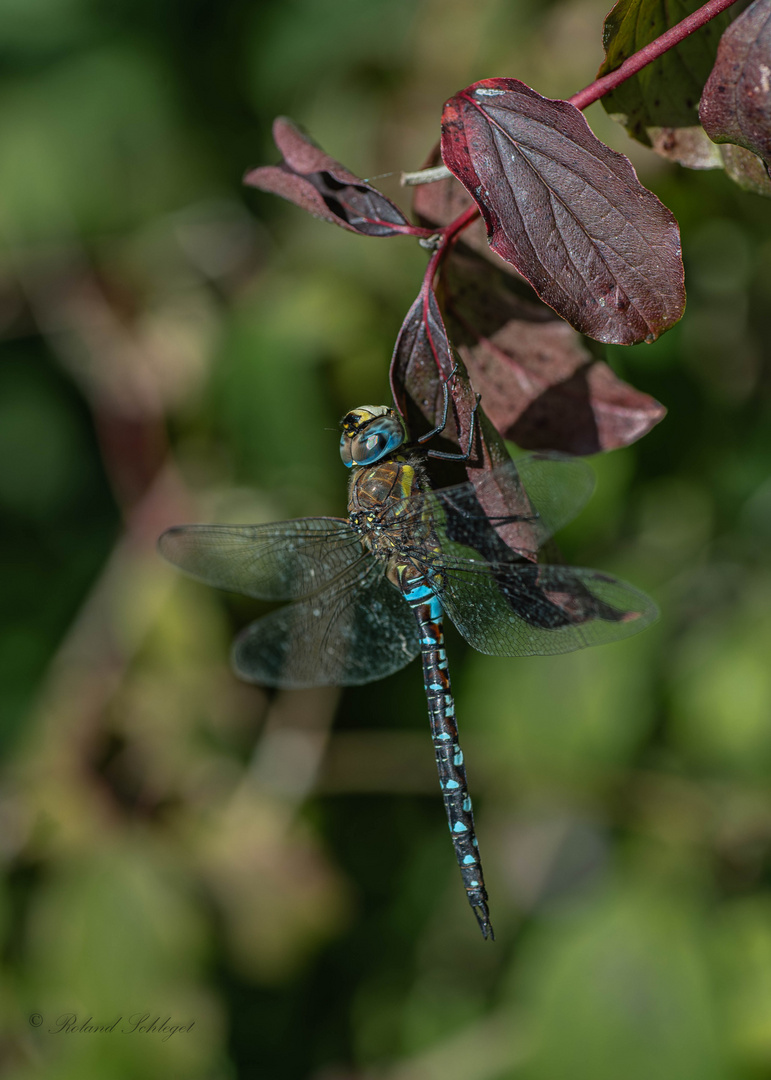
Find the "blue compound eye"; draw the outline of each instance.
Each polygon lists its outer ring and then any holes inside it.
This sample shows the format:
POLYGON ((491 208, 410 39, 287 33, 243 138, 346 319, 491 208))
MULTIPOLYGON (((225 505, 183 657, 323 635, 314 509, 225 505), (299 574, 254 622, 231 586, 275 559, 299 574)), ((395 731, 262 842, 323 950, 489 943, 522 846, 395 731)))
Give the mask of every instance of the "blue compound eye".
POLYGON ((351 439, 346 434, 342 434, 340 441, 340 454, 343 462, 347 467, 351 467, 353 463, 351 451, 351 439))
POLYGON ((374 457, 379 457, 387 445, 387 437, 381 433, 368 435, 363 441, 365 454, 362 460, 370 460, 374 457))
POLYGON ((376 462, 390 453, 403 443, 404 439, 403 430, 398 420, 394 417, 388 417, 368 425, 352 442, 352 456, 355 463, 361 465, 368 465, 376 462))
POLYGON ((340 451, 343 462, 347 467, 371 465, 391 453, 405 441, 404 429, 398 417, 389 411, 387 415, 377 417, 364 424, 355 435, 345 434, 341 437, 340 451))

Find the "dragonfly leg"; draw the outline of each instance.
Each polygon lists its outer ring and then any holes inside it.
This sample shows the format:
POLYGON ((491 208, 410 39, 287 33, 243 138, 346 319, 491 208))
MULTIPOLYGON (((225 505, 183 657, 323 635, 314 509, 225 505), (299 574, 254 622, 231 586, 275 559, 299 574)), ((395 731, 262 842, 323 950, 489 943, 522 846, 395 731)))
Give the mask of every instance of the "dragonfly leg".
MULTIPOLYGON (((477 394, 475 404, 472 410, 469 427, 469 432, 466 451, 458 453, 432 450, 427 451, 428 456, 438 459, 464 461, 470 458, 473 445, 477 412, 481 398, 481 394, 477 394)), ((450 396, 448 386, 457 373, 458 367, 456 363, 446 380, 442 381, 443 401, 443 410, 441 422, 435 428, 416 439, 419 445, 444 432, 447 422, 450 396)))
POLYGON ((471 800, 468 793, 463 754, 460 748, 443 634, 442 614, 438 599, 423 578, 407 580, 407 574, 399 576, 404 597, 413 609, 418 622, 424 675, 432 737, 445 809, 455 851, 469 903, 473 910, 484 938, 495 939, 489 916, 488 900, 475 831, 471 800))
POLYGON ((481 394, 477 393, 474 406, 471 413, 467 446, 465 452, 458 453, 432 450, 426 451, 427 456, 437 459, 460 461, 467 461, 471 456, 474 442, 474 438, 476 423, 476 415, 481 399, 481 394))
POLYGON ((458 369, 458 365, 456 362, 447 378, 441 383, 443 394, 443 411, 441 423, 430 431, 417 438, 417 442, 420 444, 425 442, 444 431, 446 426, 449 406, 449 396, 448 385, 455 376, 458 369))

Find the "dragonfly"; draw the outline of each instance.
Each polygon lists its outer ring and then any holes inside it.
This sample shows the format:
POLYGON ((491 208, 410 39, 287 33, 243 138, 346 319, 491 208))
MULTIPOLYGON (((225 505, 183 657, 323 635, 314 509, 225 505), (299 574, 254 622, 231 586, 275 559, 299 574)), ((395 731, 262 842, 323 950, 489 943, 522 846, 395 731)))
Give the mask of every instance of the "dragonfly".
POLYGON ((436 489, 430 484, 429 457, 467 459, 472 442, 472 415, 466 454, 455 455, 410 442, 401 415, 387 406, 360 406, 343 416, 339 452, 350 473, 347 518, 315 517, 255 525, 186 525, 169 528, 159 539, 160 554, 189 575, 212 586, 283 605, 248 625, 233 642, 232 661, 236 673, 247 681, 278 688, 361 685, 382 679, 421 656, 431 734, 445 811, 465 891, 484 938, 494 938, 463 754, 460 746, 443 629, 445 613, 466 641, 480 652, 500 656, 556 654, 624 638, 643 629, 658 616, 654 603, 638 589, 601 571, 541 563, 537 555, 554 533, 577 515, 593 491, 594 473, 584 461, 557 454, 530 454, 483 472, 481 479, 436 489))

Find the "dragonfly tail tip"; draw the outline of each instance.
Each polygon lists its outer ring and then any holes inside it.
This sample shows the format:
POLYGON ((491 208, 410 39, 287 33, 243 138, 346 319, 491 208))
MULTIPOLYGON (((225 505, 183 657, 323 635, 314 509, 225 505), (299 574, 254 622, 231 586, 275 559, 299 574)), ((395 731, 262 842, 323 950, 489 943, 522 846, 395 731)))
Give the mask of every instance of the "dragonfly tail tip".
POLYGON ((486 906, 471 905, 476 917, 484 940, 495 940, 494 932, 489 917, 489 913, 486 906))

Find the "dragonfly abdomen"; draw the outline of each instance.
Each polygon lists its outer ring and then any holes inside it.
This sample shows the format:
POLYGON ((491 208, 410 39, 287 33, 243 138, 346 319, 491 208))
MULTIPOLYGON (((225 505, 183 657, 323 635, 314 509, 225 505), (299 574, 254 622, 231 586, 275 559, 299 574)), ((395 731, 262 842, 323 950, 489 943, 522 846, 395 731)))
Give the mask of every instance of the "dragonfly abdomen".
POLYGON ((398 566, 397 579, 405 599, 415 614, 418 625, 425 686, 433 744, 445 809, 457 860, 469 901, 484 937, 495 938, 489 918, 488 900, 475 831, 471 800, 468 792, 463 754, 460 747, 443 632, 443 618, 440 603, 427 578, 412 567, 398 566))

